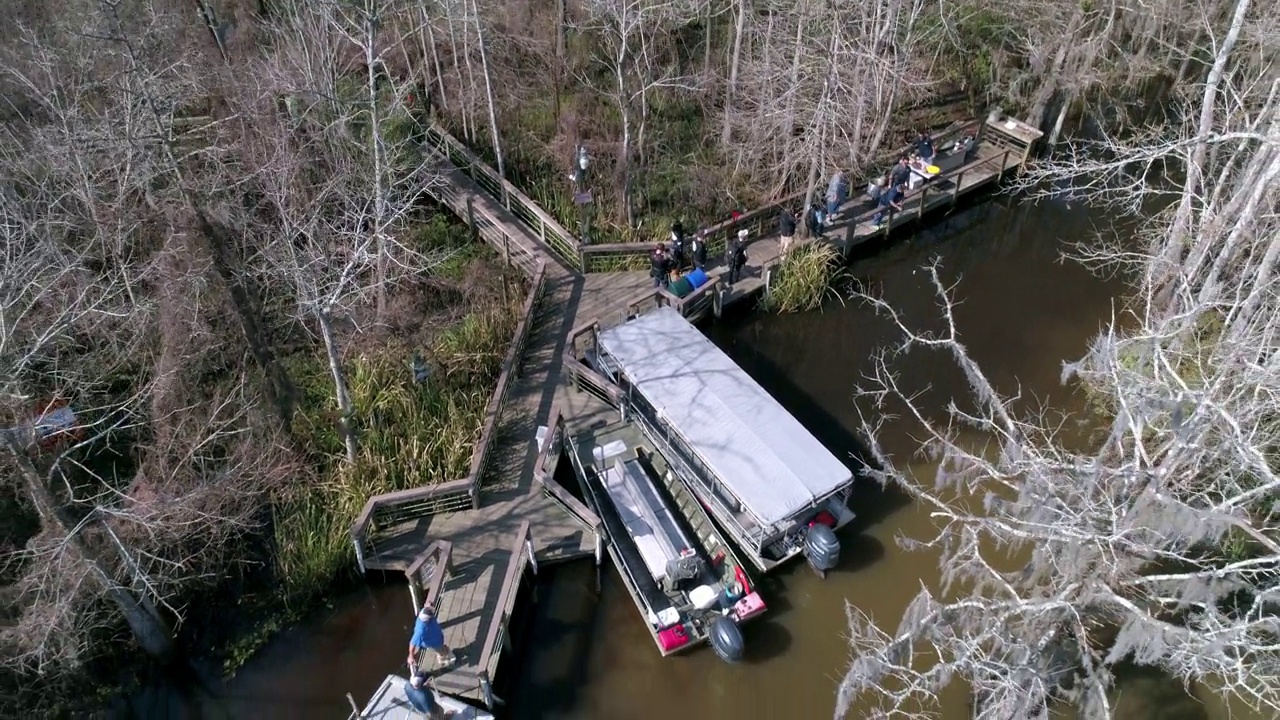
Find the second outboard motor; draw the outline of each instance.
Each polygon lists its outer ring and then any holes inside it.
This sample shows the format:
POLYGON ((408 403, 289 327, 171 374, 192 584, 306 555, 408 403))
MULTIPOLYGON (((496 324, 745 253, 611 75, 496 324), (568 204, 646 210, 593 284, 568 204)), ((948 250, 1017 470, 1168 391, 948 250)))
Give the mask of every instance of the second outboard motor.
POLYGON ((723 660, 730 663, 735 663, 742 659, 745 649, 745 643, 740 629, 734 620, 725 616, 718 616, 711 623, 708 634, 709 641, 715 653, 723 660))
POLYGON ((833 569, 838 565, 840 553, 840 546, 839 541, 832 529, 824 524, 816 523, 809 528, 805 538, 804 555, 812 568, 825 578, 826 572, 833 569))

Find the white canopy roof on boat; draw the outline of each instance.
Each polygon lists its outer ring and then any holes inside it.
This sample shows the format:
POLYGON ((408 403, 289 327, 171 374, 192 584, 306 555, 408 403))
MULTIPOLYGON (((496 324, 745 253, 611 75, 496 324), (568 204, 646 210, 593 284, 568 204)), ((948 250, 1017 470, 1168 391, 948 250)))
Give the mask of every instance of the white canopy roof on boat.
POLYGON ((600 348, 617 361, 626 376, 663 419, 681 435, 692 450, 762 525, 771 526, 806 508, 852 481, 852 473, 751 377, 672 307, 650 312, 599 334, 600 348))

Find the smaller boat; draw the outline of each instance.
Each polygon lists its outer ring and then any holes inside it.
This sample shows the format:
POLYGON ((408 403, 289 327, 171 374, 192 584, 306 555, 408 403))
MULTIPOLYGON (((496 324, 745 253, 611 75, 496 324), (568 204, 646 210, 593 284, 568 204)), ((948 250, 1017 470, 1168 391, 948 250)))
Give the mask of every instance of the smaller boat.
MULTIPOLYGON (((349 720, 399 720, 406 717, 420 717, 412 707, 404 690, 410 681, 406 678, 395 674, 387 676, 361 712, 350 716, 349 720)), ((428 688, 437 704, 444 710, 443 719, 448 720, 495 720, 493 715, 464 701, 428 688)))
POLYGON ((568 450, 586 501, 599 516, 607 534, 607 549, 663 657, 685 651, 707 641, 721 659, 732 663, 742 658, 745 647, 739 624, 766 611, 765 603, 754 589, 744 567, 697 500, 635 424, 624 421, 568 437, 568 450))

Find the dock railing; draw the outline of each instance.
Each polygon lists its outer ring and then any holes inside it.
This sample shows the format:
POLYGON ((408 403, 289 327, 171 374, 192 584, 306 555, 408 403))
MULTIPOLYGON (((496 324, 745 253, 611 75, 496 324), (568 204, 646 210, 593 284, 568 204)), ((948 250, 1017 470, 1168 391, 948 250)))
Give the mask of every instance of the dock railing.
POLYGON ((558 403, 552 405, 547 432, 535 463, 534 478, 540 484, 547 495, 562 505, 577 519, 596 534, 598 539, 603 530, 603 523, 596 513, 575 497, 554 478, 555 470, 563 446, 565 428, 562 415, 558 403))
POLYGON ((425 127, 427 141, 436 150, 445 156, 475 183, 501 202, 503 206, 532 230, 537 237, 574 268, 581 269, 582 265, 579 240, 536 203, 459 141, 437 124, 431 123, 425 127))
MULTIPOLYGON (((742 230, 748 230, 748 242, 774 234, 779 212, 783 208, 804 210, 801 205, 805 199, 806 191, 800 191, 776 198, 762 206, 731 219, 705 227, 709 258, 722 258, 729 239, 742 230)), ((643 270, 649 266, 648 255, 652 250, 653 244, 640 242, 588 245, 581 246, 583 272, 605 272, 625 270, 643 270)), ((882 154, 869 164, 871 171, 845 171, 850 183, 851 195, 856 195, 859 186, 864 188, 874 178, 881 177, 896 158, 911 151, 913 146, 899 146, 882 154)), ((954 123, 934 133, 936 147, 944 147, 967 132, 976 132, 982 121, 974 120, 954 123)), ((825 183, 818 188, 825 194, 825 183)))
POLYGON ((509 624, 525 569, 531 567, 536 576, 537 567, 529 521, 525 520, 521 523, 511 550, 507 568, 496 605, 495 613, 488 627, 479 657, 482 662, 489 662, 488 666, 480 668, 478 689, 488 708, 492 710, 496 703, 492 691, 492 676, 496 669, 497 661, 500 657, 499 649, 510 649, 509 624))
POLYGON ((435 540, 409 566, 404 573, 408 582, 414 614, 420 610, 424 601, 432 606, 436 605, 444 581, 452 572, 451 558, 452 544, 445 540, 435 540))
POLYGON ((585 361, 597 351, 596 339, 599 329, 599 322, 592 322, 576 328, 571 332, 564 352, 563 367, 568 374, 569 383, 575 390, 587 392, 614 408, 620 408, 624 399, 621 389, 590 367, 585 361))
POLYGON ((480 435, 473 450, 468 475, 464 478, 435 485, 376 495, 368 499, 350 531, 359 567, 363 573, 373 564, 368 556, 369 546, 380 530, 394 526, 408 519, 479 507, 482 481, 495 440, 498 421, 514 380, 518 377, 521 358, 536 315, 538 303, 544 290, 546 271, 544 264, 540 263, 536 267, 520 318, 504 358, 495 390, 485 410, 485 418, 480 435))

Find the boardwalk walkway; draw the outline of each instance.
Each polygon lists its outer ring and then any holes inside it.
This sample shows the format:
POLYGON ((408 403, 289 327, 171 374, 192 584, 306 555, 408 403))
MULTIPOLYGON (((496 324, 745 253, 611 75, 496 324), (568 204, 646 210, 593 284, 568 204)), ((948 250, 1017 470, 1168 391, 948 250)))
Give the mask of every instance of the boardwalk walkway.
MULTIPOLYGON (((569 427, 608 421, 609 407, 587 394, 566 391, 564 358, 575 329, 597 321, 608 324, 622 320, 630 302, 654 290, 646 271, 592 272, 592 256, 605 258, 612 252, 633 268, 647 247, 580 247, 562 227, 443 132, 433 128, 438 144, 440 182, 430 189, 435 198, 469 223, 480 237, 541 284, 521 356, 514 358, 518 370, 503 396, 501 380, 495 433, 470 482, 459 481, 455 495, 468 502, 444 500, 396 515, 362 546, 377 498, 371 500, 353 533, 363 568, 404 572, 436 603, 448 645, 456 651, 460 662, 435 678, 439 691, 491 703, 488 686, 506 642, 507 624, 525 568, 546 562, 599 554, 597 531, 582 515, 554 499, 535 479, 541 453, 536 434, 556 404, 569 427)), ((719 302, 731 302, 758 292, 781 253, 772 222, 780 206, 795 207, 787 199, 722 228, 713 249, 722 248, 725 235, 745 226, 752 231, 747 278, 719 296, 719 302)), ((843 251, 884 231, 864 224, 868 214, 854 202, 846 208, 844 223, 831 229, 843 251)), ((942 192, 929 201, 926 194, 912 199, 890 228, 949 200, 942 192)), ((949 203, 968 188, 1002 175, 1009 158, 1007 152, 998 171, 959 177, 949 203)), ((387 505, 422 497, 421 491, 407 491, 385 497, 387 505)), ((717 261, 710 270, 714 277, 724 272, 717 261)), ((990 163, 994 150, 980 158, 990 163)))

